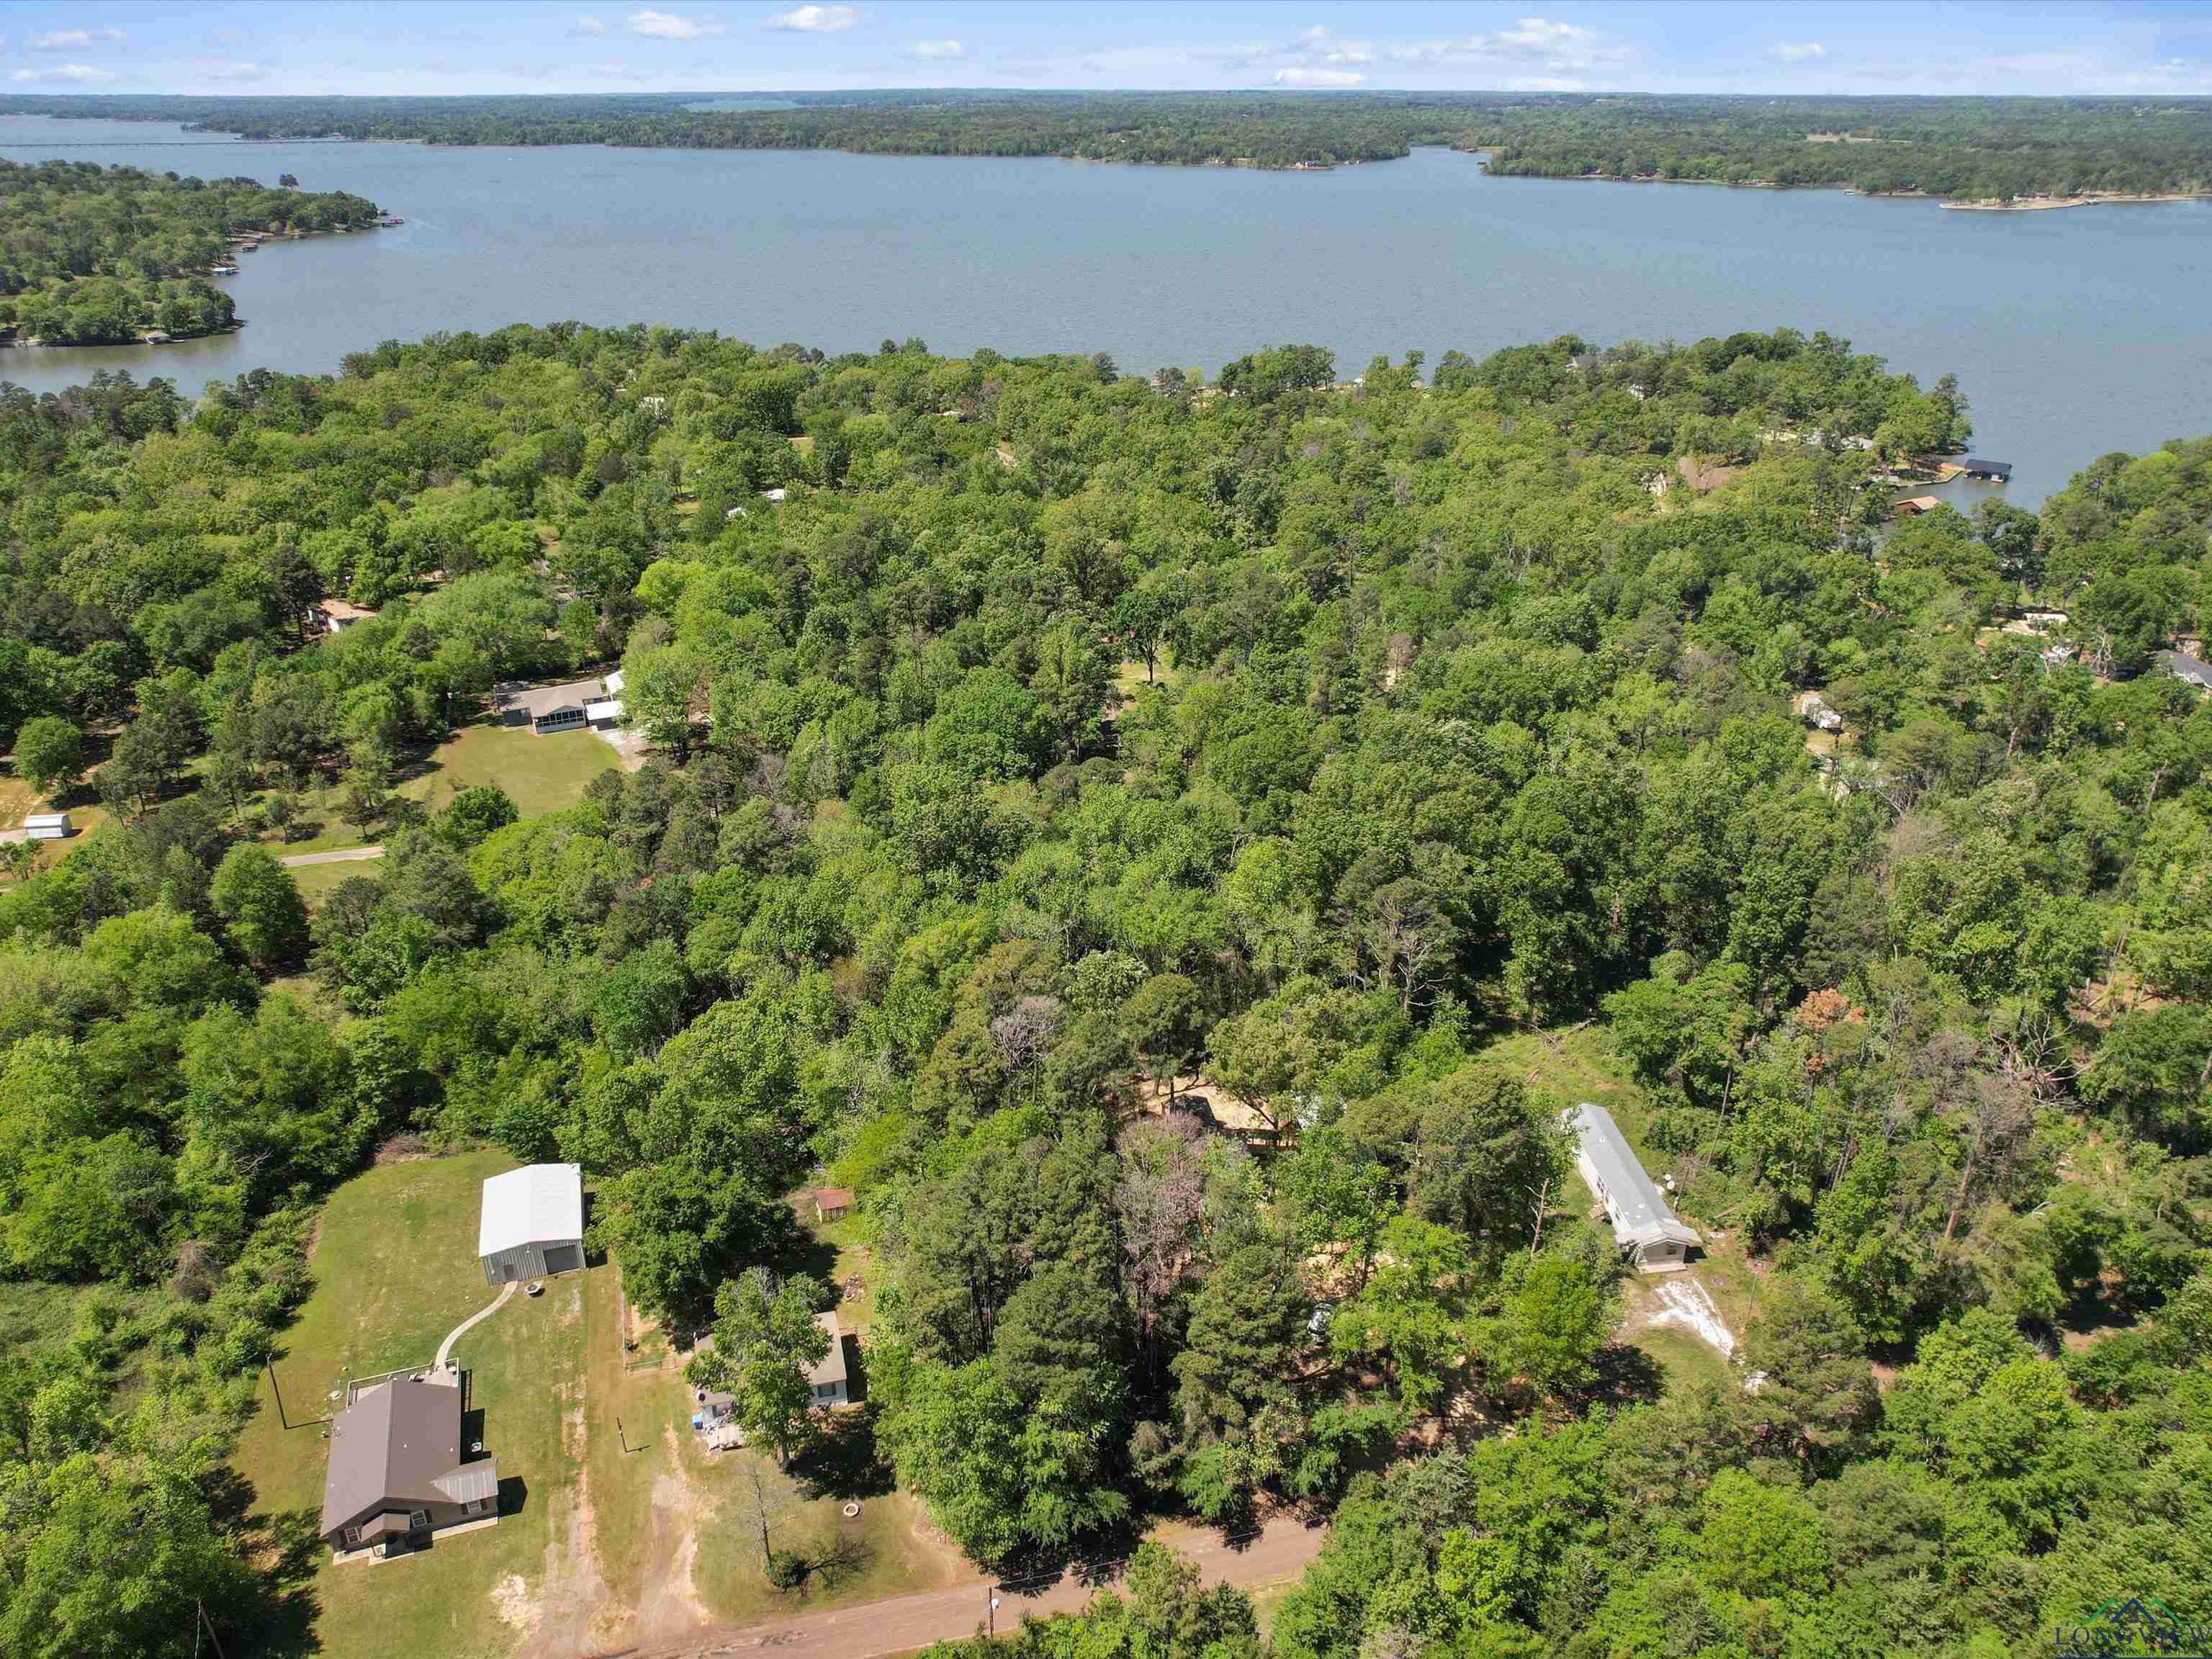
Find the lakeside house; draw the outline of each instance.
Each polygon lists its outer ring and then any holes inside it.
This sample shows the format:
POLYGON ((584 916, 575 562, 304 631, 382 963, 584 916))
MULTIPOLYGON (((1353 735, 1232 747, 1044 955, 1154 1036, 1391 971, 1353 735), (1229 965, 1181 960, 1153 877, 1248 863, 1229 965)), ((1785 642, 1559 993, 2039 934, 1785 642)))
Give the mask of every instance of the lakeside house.
POLYGON ((595 678, 544 686, 508 685, 495 688, 492 700, 505 725, 529 725, 534 734, 611 726, 618 724, 623 715, 621 671, 604 678, 595 678))
POLYGON ((1664 1194, 1648 1175, 1615 1121, 1605 1108, 1585 1101, 1565 1113, 1564 1121, 1577 1139, 1577 1164, 1583 1180, 1604 1208, 1613 1227, 1617 1245, 1641 1272, 1676 1271, 1686 1265, 1687 1251, 1702 1244, 1701 1236, 1674 1215, 1664 1194))
POLYGON ((1894 503, 1892 509, 1893 516, 1899 519, 1913 517, 1932 511, 1943 505, 1942 499, 1933 495, 1922 495, 1903 499, 1894 503))
POLYGON ((578 1164, 541 1163, 486 1179, 483 1183, 478 1255, 487 1285, 499 1285, 582 1269, 583 1200, 578 1164))
POLYGON ((495 1459, 461 1460, 462 1391, 458 1374, 434 1370, 423 1376, 397 1376, 365 1388, 331 1423, 325 1497, 319 1530, 321 1540, 337 1552, 366 1551, 381 1558, 422 1546, 433 1534, 453 1527, 496 1520, 498 1474, 495 1459))

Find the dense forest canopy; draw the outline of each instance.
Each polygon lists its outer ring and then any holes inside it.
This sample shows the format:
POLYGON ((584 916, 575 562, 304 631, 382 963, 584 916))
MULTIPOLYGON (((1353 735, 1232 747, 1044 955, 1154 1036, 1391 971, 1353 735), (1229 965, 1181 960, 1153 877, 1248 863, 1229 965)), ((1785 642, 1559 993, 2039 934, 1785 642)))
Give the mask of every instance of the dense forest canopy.
MULTIPOLYGON (((2212 1278, 2204 1272, 2212 1097, 2212 707, 2154 656, 2199 628, 2212 514, 2212 439, 2100 460, 2044 506, 1887 522, 1881 452, 1954 444, 1972 429, 1963 393, 1790 330, 1662 347, 1577 341, 1370 365, 1354 386, 1315 348, 1255 351, 1206 386, 1088 357, 939 359, 918 341, 840 358, 672 330, 562 326, 383 345, 327 379, 253 374, 194 401, 115 377, 57 398, 0 391, 0 744, 51 793, 97 794, 112 820, 0 893, 0 1276, 82 1290, 74 1330, 13 1334, 0 1359, 0 1649, 28 1656, 190 1651, 195 1606, 243 1645, 276 1616, 254 1531, 216 1477, 303 1280, 313 1206, 394 1133, 581 1163, 629 1294, 682 1329, 709 1326, 761 1442, 803 1455, 805 1421, 779 1403, 819 1286, 752 1275, 787 1259, 791 1189, 818 1163, 856 1193, 884 1276, 868 1350, 874 1443, 961 1549, 991 1564, 1047 1559, 1161 1512, 1236 1526, 1279 1504, 1334 1515, 1331 1544, 1273 1628, 1283 1659, 1379 1654, 2003 1653, 2123 1588, 2187 1609, 2212 1595, 2212 1278), (1571 1173, 1547 1045, 1577 1027, 1613 1056, 1686 1216, 1754 1261, 1761 1292, 1728 1385, 1666 1387, 1611 1347, 1622 1269, 1571 1173), (649 760, 538 817, 480 788, 432 816, 392 794, 395 763, 476 714, 495 683, 614 665, 649 760), (308 908, 262 840, 307 783, 338 777, 388 852, 308 908), (1261 1155, 1167 1098, 1194 1073, 1254 1123, 1261 1155), (380 613, 307 645, 301 615, 327 594, 380 613), (1816 757, 1792 704, 1817 689, 1849 738, 1816 757), (2032 600, 2065 613, 2044 635, 2007 630, 2032 600), (1447 1419, 1472 1446, 1427 1455, 1447 1419)), ((1123 1601, 1023 1637, 1038 1652, 1226 1659, 1255 1649, 1250 1605, 1144 1554, 1123 1601)))
POLYGON ((0 97, 0 112, 177 121, 260 139, 336 137, 467 144, 605 143, 653 147, 842 149, 906 154, 1055 155, 1132 162, 1300 167, 1391 160, 1419 143, 1489 150, 1499 174, 1669 179, 1861 189, 2002 199, 2024 195, 2203 191, 2212 187, 2212 100, 2185 98, 1868 98, 1504 93, 1048 93, 946 90, 779 93, 759 100, 779 107, 714 110, 712 94, 437 98, 228 98, 90 95, 0 97))
POLYGON ((61 160, 28 165, 0 159, 0 329, 56 345, 132 342, 153 328, 182 337, 231 327, 235 315, 231 299, 204 279, 210 269, 230 258, 234 239, 241 232, 319 231, 374 222, 376 205, 351 194, 264 187, 251 178, 203 179, 61 160))

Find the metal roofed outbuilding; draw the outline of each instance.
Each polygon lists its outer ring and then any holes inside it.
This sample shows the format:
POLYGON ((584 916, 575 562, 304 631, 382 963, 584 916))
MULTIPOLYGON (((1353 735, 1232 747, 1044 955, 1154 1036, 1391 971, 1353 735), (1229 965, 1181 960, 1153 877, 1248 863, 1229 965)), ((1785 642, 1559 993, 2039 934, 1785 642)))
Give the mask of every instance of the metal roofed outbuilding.
POLYGON ((487 1284, 495 1285, 580 1269, 584 1267, 583 1211, 580 1166, 572 1164, 535 1164, 486 1179, 483 1185, 478 1250, 487 1284))

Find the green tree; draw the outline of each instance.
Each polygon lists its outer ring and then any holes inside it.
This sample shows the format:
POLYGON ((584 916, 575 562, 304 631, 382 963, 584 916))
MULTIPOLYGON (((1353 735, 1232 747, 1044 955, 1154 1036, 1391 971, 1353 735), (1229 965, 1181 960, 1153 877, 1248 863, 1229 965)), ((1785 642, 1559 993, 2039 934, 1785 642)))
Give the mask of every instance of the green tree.
POLYGON ((1509 1278, 1504 1311, 1504 1354, 1510 1369, 1542 1394, 1567 1397, 1587 1389, 1596 1380, 1595 1357, 1611 1333, 1614 1310, 1583 1259, 1557 1254, 1540 1255, 1509 1278))
POLYGON ((264 973, 275 972, 299 962, 306 954, 308 936, 307 909, 292 876, 265 848, 249 842, 234 846, 226 854, 214 877, 209 895, 216 914, 225 921, 228 936, 242 957, 264 973))
POLYGON ((1196 985, 1182 974, 1156 974, 1137 988, 1122 1004, 1119 1017, 1122 1035, 1143 1062, 1156 1085, 1164 1084, 1171 1109, 1176 1079, 1203 1048, 1206 1018, 1202 999, 1196 985))
POLYGON ((42 795, 58 797, 67 793, 80 780, 84 766, 83 736, 77 727, 58 716, 41 715, 25 721, 15 737, 15 761, 17 772, 31 781, 42 795))
POLYGON ((1330 1346, 1341 1356, 1378 1358, 1387 1366, 1396 1396, 1411 1412, 1426 1412, 1438 1401, 1462 1353, 1466 1283, 1473 1265, 1464 1241, 1454 1231, 1410 1216, 1401 1216, 1385 1227, 1380 1242, 1377 1267, 1358 1291, 1338 1305, 1329 1327, 1330 1346))
POLYGON ((775 1286, 764 1270, 756 1269, 716 1292, 713 1349, 696 1354, 686 1366, 687 1380, 732 1395, 732 1415, 750 1437, 775 1445, 780 1465, 788 1466, 793 1449, 804 1443, 814 1397, 810 1371, 827 1357, 832 1338, 815 1317, 815 1306, 826 1297, 821 1285, 801 1274, 775 1286))

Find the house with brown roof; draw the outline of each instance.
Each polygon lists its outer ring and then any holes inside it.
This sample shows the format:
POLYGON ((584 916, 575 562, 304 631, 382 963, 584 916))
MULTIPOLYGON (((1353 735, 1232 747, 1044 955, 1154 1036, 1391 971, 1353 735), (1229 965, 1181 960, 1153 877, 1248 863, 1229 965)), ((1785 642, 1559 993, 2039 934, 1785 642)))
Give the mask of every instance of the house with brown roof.
POLYGON ((438 1530, 496 1518, 499 1473, 494 1458, 463 1462, 461 1445, 462 1391, 458 1376, 434 1371, 427 1377, 398 1376, 367 1387, 333 1419, 319 1535, 337 1553, 368 1550, 385 1556, 422 1546, 438 1530))
POLYGON ((849 1188, 823 1188, 816 1190, 814 1196, 817 1221, 826 1222, 842 1218, 849 1212, 854 1195, 849 1188))

